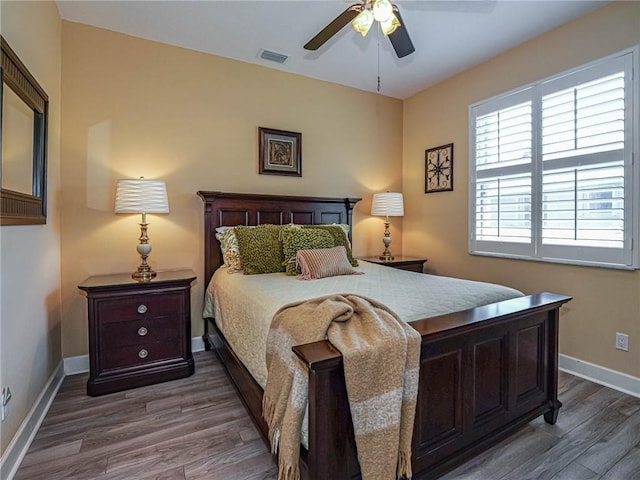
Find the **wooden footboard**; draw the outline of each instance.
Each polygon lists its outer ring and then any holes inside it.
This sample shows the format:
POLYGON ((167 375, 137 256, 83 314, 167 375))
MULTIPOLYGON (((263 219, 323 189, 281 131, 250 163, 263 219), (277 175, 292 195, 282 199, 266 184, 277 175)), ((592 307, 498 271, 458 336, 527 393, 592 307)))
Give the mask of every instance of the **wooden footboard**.
MULTIPOLYGON (((559 307, 571 298, 549 293, 541 293, 411 323, 422 334, 422 344, 418 403, 414 430, 412 464, 415 478, 426 479, 436 478, 492 445, 541 414, 548 423, 555 423, 561 403, 557 400, 558 332, 559 307)), ((350 414, 346 394, 341 355, 328 341, 322 341, 294 347, 294 351, 309 366, 309 428, 308 449, 301 454, 301 471, 304 479, 360 479, 350 414)), ((266 442, 266 428, 261 413, 261 389, 237 359, 219 332, 211 339, 216 350, 266 442)))

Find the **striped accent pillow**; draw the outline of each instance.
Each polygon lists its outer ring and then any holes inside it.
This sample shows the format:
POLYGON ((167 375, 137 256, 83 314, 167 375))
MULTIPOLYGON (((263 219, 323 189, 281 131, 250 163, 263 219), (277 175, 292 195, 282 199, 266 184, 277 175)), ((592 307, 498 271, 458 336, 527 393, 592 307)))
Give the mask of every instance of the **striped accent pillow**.
POLYGON ((361 274, 364 272, 359 272, 352 267, 347 256, 345 246, 338 246, 331 248, 314 249, 306 250, 299 250, 296 255, 296 261, 300 266, 302 274, 296 277, 302 279, 309 280, 341 275, 361 274))

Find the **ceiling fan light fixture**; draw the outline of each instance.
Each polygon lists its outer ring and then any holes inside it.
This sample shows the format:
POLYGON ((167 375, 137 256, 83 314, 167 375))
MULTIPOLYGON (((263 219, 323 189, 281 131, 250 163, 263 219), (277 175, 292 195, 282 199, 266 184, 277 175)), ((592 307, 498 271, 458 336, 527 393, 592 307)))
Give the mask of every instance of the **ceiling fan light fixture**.
POLYGON ((350 23, 352 28, 365 37, 370 30, 372 25, 378 20, 381 30, 388 38, 398 58, 402 58, 414 52, 415 48, 408 33, 399 8, 388 0, 361 0, 357 3, 353 4, 348 7, 309 41, 303 46, 307 50, 316 51, 341 30, 350 23))
POLYGON ((374 20, 374 16, 372 12, 367 9, 363 9, 360 13, 352 22, 352 27, 363 36, 366 36, 374 20))
POLYGON ((374 19, 381 23, 387 21, 393 14, 393 6, 389 0, 375 0, 372 7, 374 19))
POLYGON ((390 17, 386 20, 379 23, 383 32, 387 36, 393 33, 401 24, 397 17, 392 13, 390 17))

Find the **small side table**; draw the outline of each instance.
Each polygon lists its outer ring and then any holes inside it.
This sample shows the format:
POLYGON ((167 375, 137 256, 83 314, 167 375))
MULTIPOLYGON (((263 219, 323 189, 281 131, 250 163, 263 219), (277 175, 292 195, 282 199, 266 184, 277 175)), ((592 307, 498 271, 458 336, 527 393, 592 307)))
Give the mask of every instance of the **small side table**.
POLYGON ((360 257, 360 259, 366 261, 398 269, 406 270, 421 273, 423 273, 423 267, 427 260, 426 258, 420 258, 397 255, 393 260, 387 261, 383 260, 376 256, 372 257, 360 257))
POLYGON ((78 288, 86 293, 88 305, 90 373, 87 385, 87 395, 95 396, 189 376, 194 373, 194 363, 191 348, 190 286, 197 276, 192 270, 177 270, 157 273, 155 278, 147 282, 139 282, 131 278, 131 273, 88 277, 78 288))

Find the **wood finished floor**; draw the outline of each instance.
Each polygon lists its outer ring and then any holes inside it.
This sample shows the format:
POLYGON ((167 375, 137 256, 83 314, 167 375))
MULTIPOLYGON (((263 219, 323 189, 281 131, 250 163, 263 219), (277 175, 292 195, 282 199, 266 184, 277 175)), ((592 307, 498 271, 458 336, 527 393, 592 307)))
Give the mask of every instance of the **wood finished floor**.
MULTIPOLYGON (((66 377, 14 480, 151 480, 223 480, 268 480, 276 478, 276 467, 213 352, 195 353, 196 373, 188 378, 95 398, 85 396, 87 374, 66 377)), ((540 417, 509 438, 446 475, 442 480, 597 480, 640 480, 640 400, 561 372, 559 388, 562 407, 556 426, 547 425, 540 417)))

